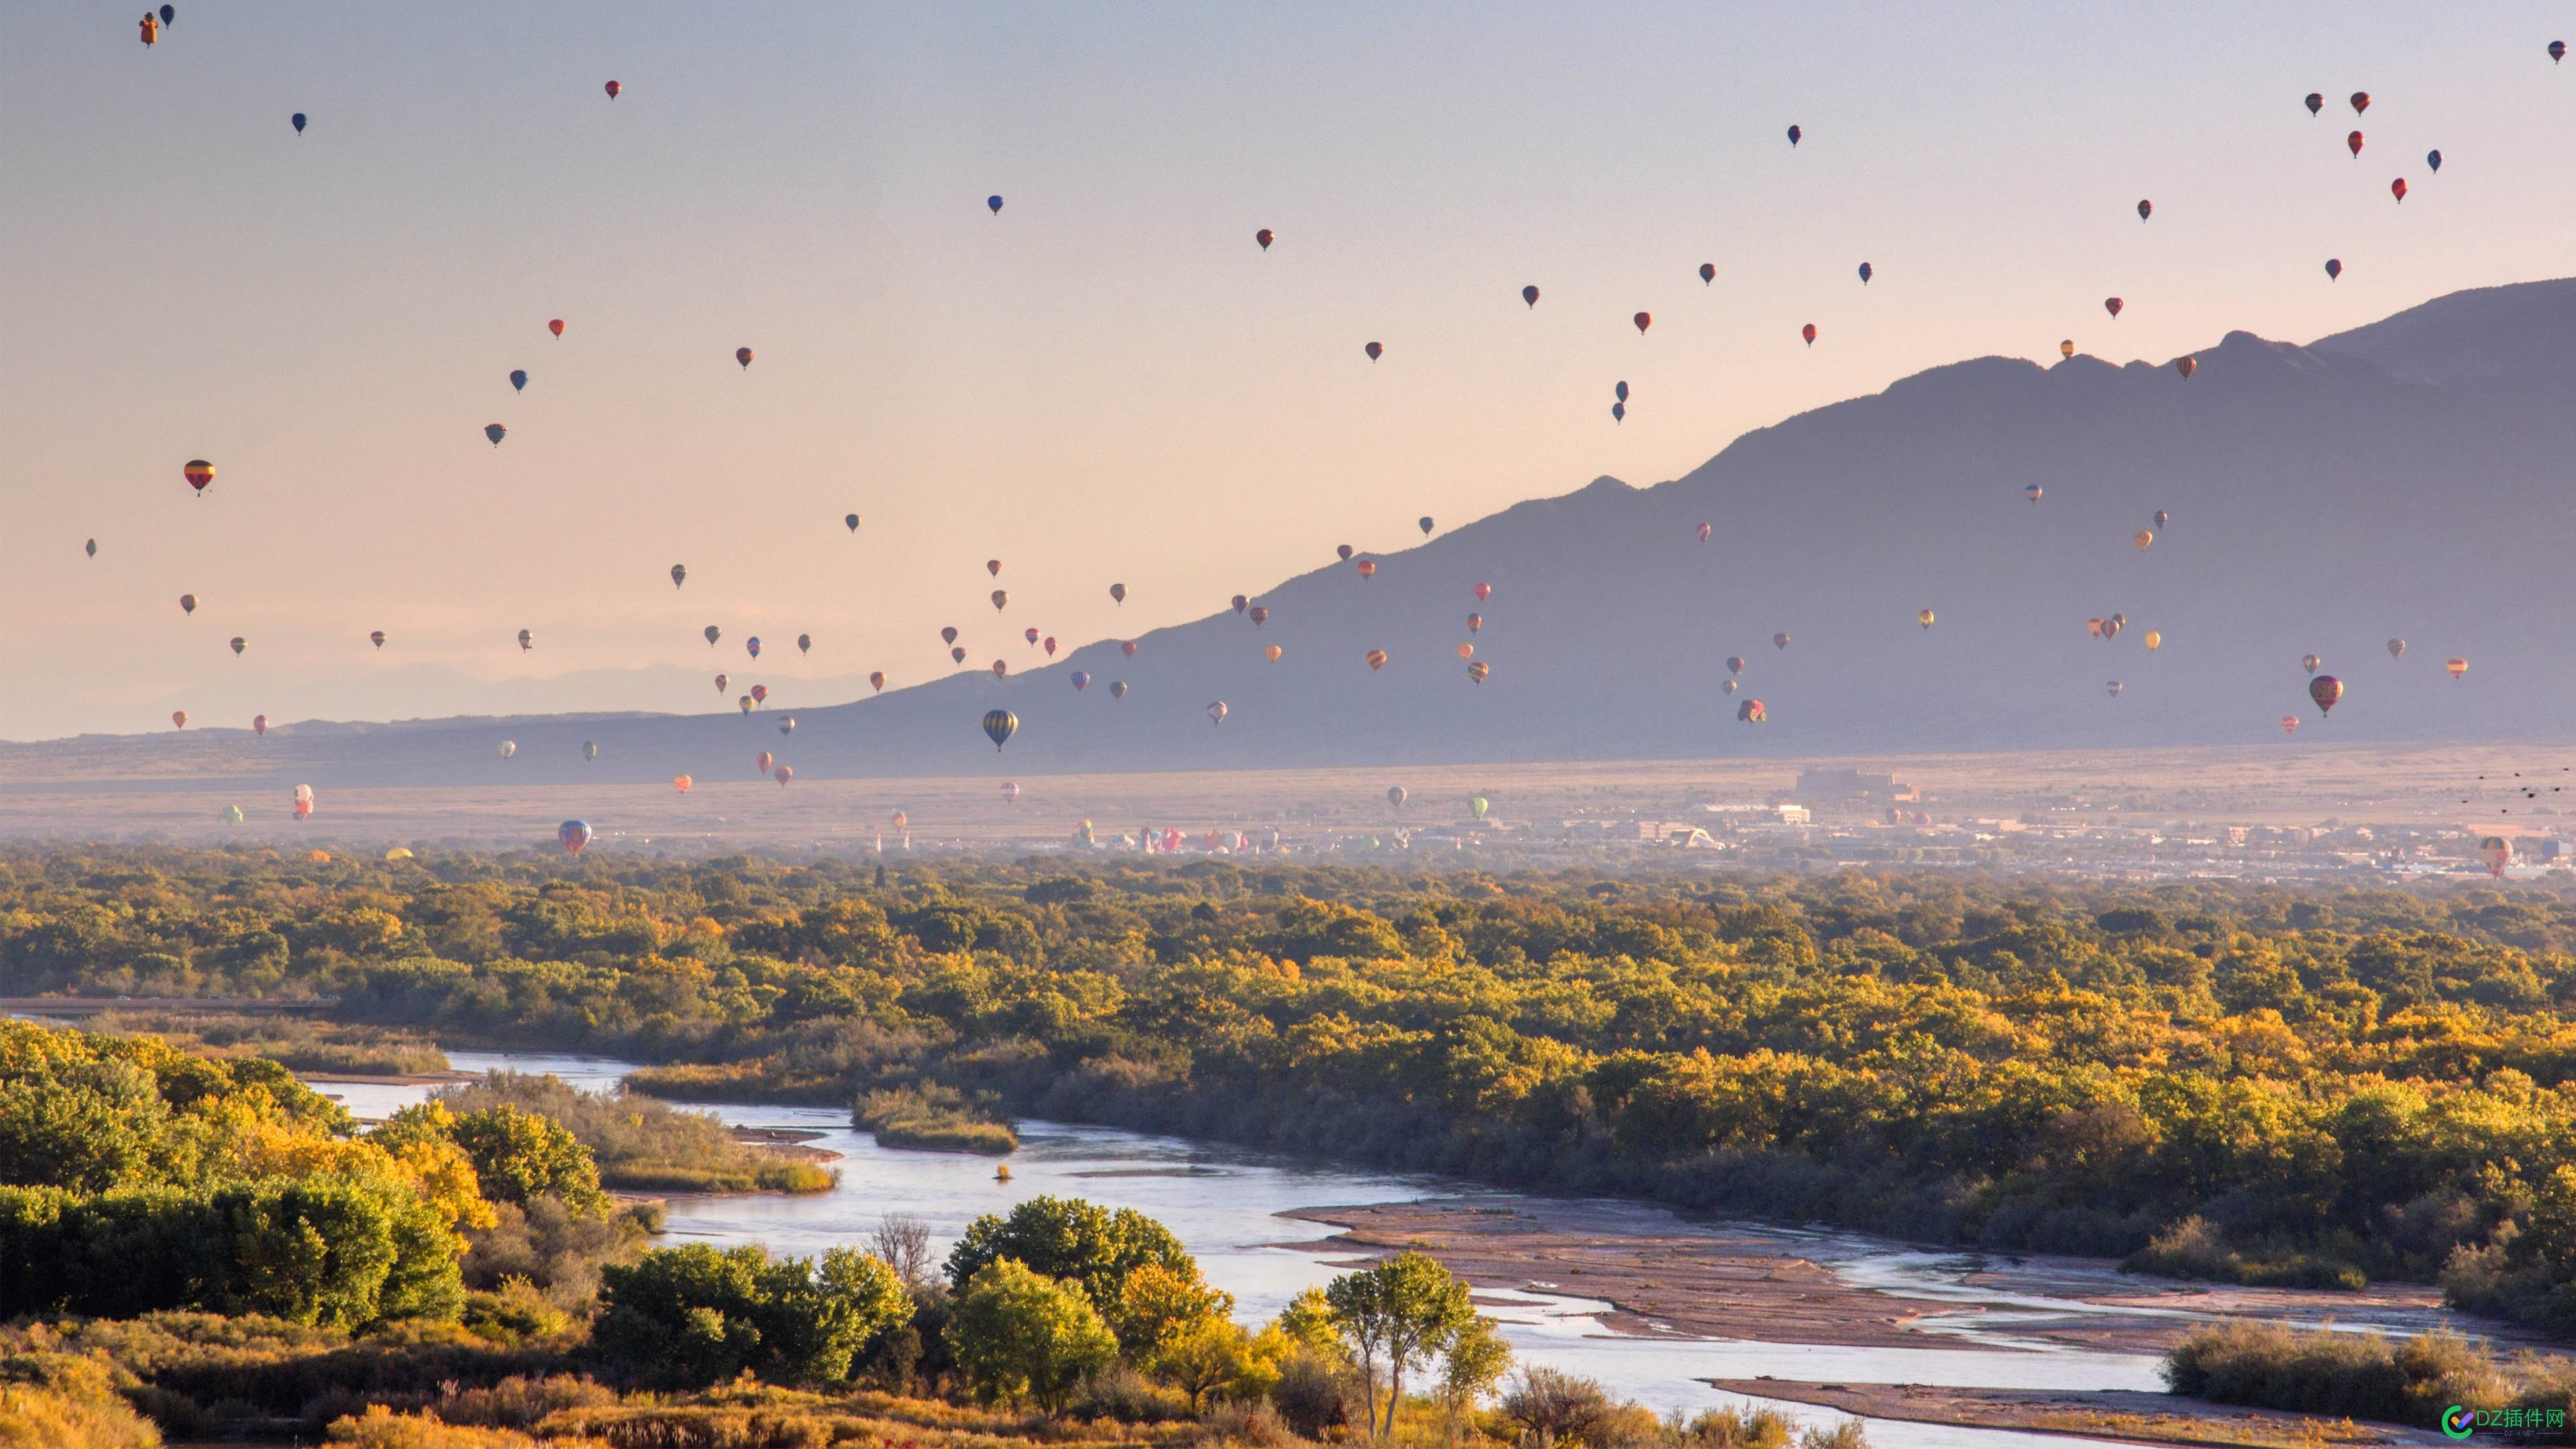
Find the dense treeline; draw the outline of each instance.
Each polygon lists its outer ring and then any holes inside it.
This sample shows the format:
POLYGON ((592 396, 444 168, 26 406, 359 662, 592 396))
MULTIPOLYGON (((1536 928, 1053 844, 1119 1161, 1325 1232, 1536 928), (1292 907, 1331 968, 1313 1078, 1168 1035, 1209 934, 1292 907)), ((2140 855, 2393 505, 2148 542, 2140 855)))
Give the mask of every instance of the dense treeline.
POLYGON ((436 856, 395 866, 208 853, 0 854, 0 991, 338 996, 340 1015, 438 1035, 625 1053, 667 1065, 647 1079, 665 1094, 969 1102, 1582 1189, 2006 1246, 2131 1255, 2140 1267, 2253 1281, 2348 1283, 2364 1275, 2443 1276, 2457 1300, 2576 1330, 2576 907, 2538 890, 2304 891, 2212 884, 2058 886, 1933 875, 1772 879, 1421 876, 1233 862, 900 866, 436 856))

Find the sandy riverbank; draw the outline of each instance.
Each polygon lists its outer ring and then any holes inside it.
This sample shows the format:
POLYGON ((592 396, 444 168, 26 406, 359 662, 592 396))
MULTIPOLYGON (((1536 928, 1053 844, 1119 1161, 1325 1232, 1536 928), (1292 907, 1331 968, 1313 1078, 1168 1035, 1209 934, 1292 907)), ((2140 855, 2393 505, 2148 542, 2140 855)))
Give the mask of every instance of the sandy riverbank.
POLYGON ((2200 1449, 2319 1449, 2323 1446, 2429 1446, 2443 1443, 2439 1432, 2263 1410, 2226 1407, 2159 1394, 2126 1391, 2054 1392, 1868 1384, 1821 1384, 1769 1379, 1707 1381, 1725 1392, 1828 1408, 1861 1417, 2140 1443, 2196 1446, 2200 1449))

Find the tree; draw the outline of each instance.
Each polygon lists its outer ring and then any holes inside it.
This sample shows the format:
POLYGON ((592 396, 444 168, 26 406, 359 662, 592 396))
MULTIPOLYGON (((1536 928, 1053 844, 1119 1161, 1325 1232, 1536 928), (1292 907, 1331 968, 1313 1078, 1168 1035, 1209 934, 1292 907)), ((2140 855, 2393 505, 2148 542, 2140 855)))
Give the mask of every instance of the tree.
POLYGON ((596 1163, 587 1147, 559 1122, 506 1103, 456 1115, 450 1133, 472 1162, 485 1197, 524 1204, 539 1196, 555 1195, 580 1212, 606 1211, 608 1200, 600 1188, 596 1163))
POLYGON ((1370 1402, 1371 1434, 1392 1433, 1406 1370, 1437 1355, 1475 1317, 1467 1286, 1436 1261, 1418 1252, 1406 1252, 1384 1263, 1334 1279, 1325 1294, 1347 1342, 1356 1350, 1370 1402), (1382 1427, 1376 1416, 1376 1368, 1383 1361, 1387 1371, 1388 1400, 1382 1427))
POLYGON ((1211 1287, 1193 1271, 1187 1278, 1159 1262, 1148 1262, 1128 1272, 1112 1309, 1106 1314, 1124 1355, 1132 1362, 1144 1363, 1167 1338, 1202 1321, 1227 1319, 1235 1306, 1231 1295, 1211 1287))
POLYGON ((1511 1364, 1511 1350, 1499 1335, 1497 1321, 1487 1316, 1477 1314, 1451 1335, 1443 1350, 1439 1395, 1446 1414, 1449 1443, 1457 1444, 1461 1425, 1476 1402, 1491 1392, 1511 1364))
POLYGON ((1202 1408, 1206 1394, 1221 1387, 1242 1391, 1250 1384, 1264 1378, 1275 1381, 1276 1369, 1260 1361, 1254 1338, 1239 1325, 1222 1316, 1202 1316, 1177 1326, 1158 1340, 1142 1362, 1156 1379, 1183 1390, 1190 1397, 1193 1413, 1202 1408))
POLYGON ((955 1302, 947 1334, 948 1344, 971 1389, 989 1401, 1032 1399, 1050 1415, 1059 1412, 1077 1385, 1117 1361, 1117 1341, 1079 1282, 1050 1278, 1009 1257, 982 1265, 966 1281, 955 1302))
POLYGON ((1047 1278, 1076 1280, 1102 1315, 1113 1314, 1128 1274, 1148 1263, 1158 1264, 1187 1281, 1200 1276, 1194 1260, 1165 1226, 1128 1207, 1110 1211, 1087 1201, 1042 1195, 1018 1203, 1007 1216, 988 1214, 973 1221, 945 1260, 951 1286, 960 1291, 983 1268, 1006 1257, 1047 1278))
POLYGON ((703 1387, 748 1371, 774 1382, 835 1387, 848 1381, 854 1359, 882 1335, 908 1322, 913 1305, 892 1270, 879 1260, 850 1249, 829 1249, 820 1260, 775 1259, 755 1245, 723 1251, 702 1244, 648 1252, 633 1265, 609 1265, 603 1269, 602 1313, 593 1339, 613 1360, 644 1379, 682 1387, 703 1387))

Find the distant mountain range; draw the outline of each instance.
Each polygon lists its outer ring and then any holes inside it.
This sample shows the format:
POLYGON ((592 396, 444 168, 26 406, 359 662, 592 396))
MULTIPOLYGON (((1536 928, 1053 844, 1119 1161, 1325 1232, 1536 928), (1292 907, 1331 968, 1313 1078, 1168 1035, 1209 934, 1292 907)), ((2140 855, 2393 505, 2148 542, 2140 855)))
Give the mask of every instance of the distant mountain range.
MULTIPOLYGON (((1332 559, 1259 595, 1265 626, 1231 611, 1143 635, 1132 658, 1107 641, 1005 679, 965 675, 798 714, 790 737, 769 717, 557 716, 298 726, 266 737, 189 730, 189 778, 326 785, 539 782, 747 773, 763 748, 812 777, 1769 754, 1793 755, 2243 743, 2278 737, 2286 714, 2306 741, 2560 737, 2576 719, 2576 625, 2568 603, 2576 492, 2576 280, 2462 292, 2303 347, 2234 332, 2200 353, 2188 379, 2164 364, 1977 358, 1747 434, 1688 476, 1642 490, 1607 476, 1373 559, 1374 578, 1332 559), (2309 704, 2301 657, 2315 652, 2348 688, 2330 720, 2309 704), (992 708, 1015 711, 1020 732, 997 753, 977 727, 992 708), (2085 620, 2119 613, 2128 621, 2115 641, 2088 637, 2085 620), (1739 695, 1720 692, 1730 654, 1746 660, 1739 695), (1478 686, 1456 651, 1465 642, 1492 673, 1478 686), (2171 518, 2143 552, 2132 541, 2161 509, 2171 518), (1759 698, 1768 722, 1738 723, 1737 704, 1759 698)), ((77 748, 85 773, 145 773, 174 736, 0 747, 0 765, 77 748)))

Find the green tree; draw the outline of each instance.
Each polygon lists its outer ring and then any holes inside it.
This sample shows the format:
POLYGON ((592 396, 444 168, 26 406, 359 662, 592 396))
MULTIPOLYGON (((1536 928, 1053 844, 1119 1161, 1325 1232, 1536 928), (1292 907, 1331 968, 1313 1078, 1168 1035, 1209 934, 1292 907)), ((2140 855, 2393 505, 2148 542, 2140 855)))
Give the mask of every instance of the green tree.
POLYGON ((1326 1287, 1326 1296, 1345 1339, 1356 1353, 1369 1397, 1370 1434, 1392 1434, 1406 1371, 1435 1357, 1475 1317, 1468 1288, 1437 1261, 1417 1252, 1406 1252, 1384 1263, 1336 1278, 1326 1287), (1378 1365, 1385 1367, 1388 1390, 1383 1425, 1376 1414, 1378 1365))
POLYGON ((702 1244, 648 1252, 634 1264, 603 1268, 602 1312, 593 1339, 620 1367, 653 1382, 696 1388, 727 1380, 746 1370, 773 1382, 831 1387, 848 1382, 854 1359, 911 1317, 912 1301, 889 1266, 853 1249, 831 1249, 820 1260, 775 1259, 756 1245, 722 1251, 702 1244))
POLYGON ((1041 1195, 1016 1204, 1007 1216, 987 1214, 972 1221, 945 1261, 951 1285, 958 1292, 983 1268, 1004 1258, 1013 1259, 1046 1278, 1075 1280, 1104 1317, 1115 1313, 1128 1275, 1146 1264, 1157 1264, 1187 1283, 1200 1279, 1195 1261, 1163 1224, 1130 1208, 1108 1210, 1088 1201, 1041 1195))
POLYGON ((1032 1400, 1050 1415, 1059 1412, 1077 1385, 1117 1361, 1117 1341, 1079 1282, 1049 1278, 1013 1258, 1001 1258, 977 1269, 957 1296, 946 1333, 948 1345, 970 1388, 990 1401, 1032 1400))
POLYGON ((1442 1350, 1438 1394, 1445 1412, 1449 1444, 1456 1445, 1469 1411, 1497 1385, 1510 1366, 1512 1354, 1499 1332, 1496 1319, 1476 1314, 1451 1334, 1442 1350))
POLYGON ((597 1166, 589 1150, 560 1122, 505 1103, 456 1115, 450 1133, 472 1162, 485 1197, 524 1205, 538 1196, 556 1196, 579 1212, 604 1212, 609 1202, 600 1188, 597 1166))

